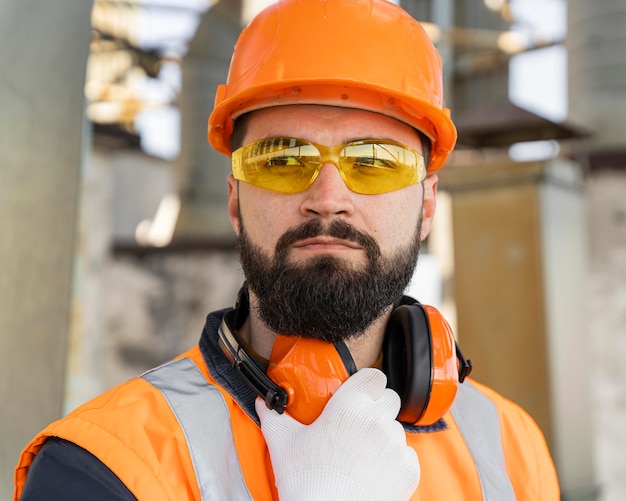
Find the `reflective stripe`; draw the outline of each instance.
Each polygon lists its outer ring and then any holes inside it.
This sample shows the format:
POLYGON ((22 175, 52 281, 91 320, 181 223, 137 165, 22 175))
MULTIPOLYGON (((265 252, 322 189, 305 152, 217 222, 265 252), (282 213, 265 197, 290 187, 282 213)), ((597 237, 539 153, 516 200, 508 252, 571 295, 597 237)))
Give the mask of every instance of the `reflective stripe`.
MULTIPOLYGON (((175 416, 185 436, 202 499, 206 501, 216 499, 253 500, 245 483, 235 448, 228 407, 221 393, 212 385, 208 383, 198 367, 189 358, 182 358, 147 372, 142 377, 161 391, 175 416)), ((484 501, 515 501, 515 495, 507 473, 501 439, 499 418, 497 409, 491 400, 472 385, 466 380, 459 388, 451 412, 477 467, 484 501)))
POLYGON ((164 365, 145 373, 142 377, 162 392, 184 433, 201 495, 201 500, 253 500, 244 480, 235 447, 228 408, 223 397, 217 389, 209 383, 194 362, 186 357, 164 365))
POLYGON ((500 431, 500 422, 497 409, 492 401, 466 380, 459 388, 456 398, 451 410, 454 419, 474 460, 479 476, 484 501, 515 501, 515 496, 512 485, 507 473, 500 431))

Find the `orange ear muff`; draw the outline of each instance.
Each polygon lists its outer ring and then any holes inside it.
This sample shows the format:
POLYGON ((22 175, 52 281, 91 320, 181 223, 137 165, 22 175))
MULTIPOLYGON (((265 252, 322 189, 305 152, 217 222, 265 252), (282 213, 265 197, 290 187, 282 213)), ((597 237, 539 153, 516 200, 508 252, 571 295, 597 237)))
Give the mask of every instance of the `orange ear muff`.
MULTIPOLYGON (((402 304, 394 309, 387 324, 383 345, 383 369, 388 379, 388 386, 400 395, 402 404, 398 419, 406 424, 425 426, 435 423, 450 409, 456 395, 458 383, 463 381, 472 369, 471 361, 465 359, 455 340, 450 326, 436 308, 420 304, 412 298, 405 297, 402 304)), ((248 315, 247 296, 241 293, 237 308, 225 313, 218 331, 220 347, 233 366, 241 372, 245 379, 270 408, 282 413, 286 410, 298 421, 308 425, 317 418, 332 395, 347 378, 356 372, 355 364, 346 345, 341 342, 332 344, 320 340, 278 335, 274 344, 267 372, 261 370, 239 342, 235 333, 248 315)))
MULTIPOLYGON (((416 303, 402 304, 393 311, 387 324, 383 347, 383 369, 388 379, 388 387, 400 394, 402 405, 397 419, 409 425, 427 426, 435 423, 450 409, 456 395, 458 382, 463 380, 471 368, 471 363, 465 360, 458 349, 450 326, 436 308, 416 303)), ((304 424, 310 424, 320 415, 328 400, 343 382, 357 370, 347 347, 342 343, 331 344, 320 340, 278 335, 274 344, 266 375, 287 393, 286 411, 293 417, 304 424)))
POLYGON ((316 339, 279 335, 274 343, 267 371, 267 375, 287 393, 286 411, 294 418, 304 424, 310 424, 320 415, 327 402, 339 387, 348 377, 356 372, 356 367, 348 349, 344 343, 337 343, 333 344, 316 339))
POLYGON ((424 426, 433 424, 447 412, 455 399, 459 377, 459 371, 457 364, 456 343, 450 326, 436 308, 417 303, 411 304, 404 304, 394 309, 387 324, 383 347, 383 370, 388 378, 388 386, 396 391, 401 396, 402 406, 398 419, 408 424, 424 426))

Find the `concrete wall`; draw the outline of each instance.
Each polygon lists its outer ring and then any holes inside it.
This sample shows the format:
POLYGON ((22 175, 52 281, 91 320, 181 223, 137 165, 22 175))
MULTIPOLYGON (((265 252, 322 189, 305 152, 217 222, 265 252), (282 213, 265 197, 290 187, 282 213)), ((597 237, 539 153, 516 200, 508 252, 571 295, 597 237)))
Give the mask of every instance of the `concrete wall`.
POLYGON ((0 264, 0 498, 8 499, 12 490, 12 474, 19 452, 38 430, 61 415, 64 387, 66 342, 70 313, 70 294, 82 143, 85 68, 88 51, 91 2, 82 0, 59 2, 44 2, 0 0, 0 61, 3 67, 0 82, 0 264))
POLYGON ((595 132, 591 139, 573 149, 590 165, 587 181, 588 267, 586 318, 590 348, 587 360, 592 369, 595 461, 601 501, 614 501, 626 499, 626 432, 623 425, 626 417, 626 261, 626 65, 623 60, 626 49, 626 2, 615 0, 592 2, 584 0, 567 0, 568 16, 568 41, 569 117, 595 132))
POLYGON ((626 385, 626 172, 622 170, 607 170, 592 174, 587 181, 587 201, 589 268, 586 309, 588 336, 590 348, 587 359, 592 371, 594 431, 593 438, 597 477, 601 491, 600 500, 605 501, 620 501, 626 498, 626 385))
POLYGON ((109 256, 100 276, 91 278, 98 281, 98 289, 87 290, 80 301, 92 312, 98 307, 99 326, 96 330, 89 319, 82 325, 75 325, 76 335, 69 357, 74 361, 68 379, 68 399, 65 406, 68 411, 85 401, 114 386, 170 359, 195 345, 199 340, 206 316, 210 311, 233 305, 242 282, 237 253, 233 251, 196 250, 192 252, 155 254, 143 256, 130 254, 109 256))
POLYGON ((457 314, 457 331, 464 354, 474 362, 473 376, 522 406, 535 419, 547 438, 559 475, 564 500, 593 500, 595 488, 592 448, 591 412, 589 401, 591 367, 585 363, 589 349, 585 323, 586 243, 585 203, 580 165, 560 159, 541 162, 514 163, 504 157, 484 158, 482 162, 444 169, 441 174, 441 187, 451 195, 454 250, 454 292, 457 314))

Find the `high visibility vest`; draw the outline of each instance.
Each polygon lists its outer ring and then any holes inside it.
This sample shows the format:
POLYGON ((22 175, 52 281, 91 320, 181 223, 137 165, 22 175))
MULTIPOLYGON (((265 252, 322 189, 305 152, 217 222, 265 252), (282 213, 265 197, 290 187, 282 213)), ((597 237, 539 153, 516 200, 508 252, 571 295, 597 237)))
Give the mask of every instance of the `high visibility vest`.
MULTIPOLYGON (((19 499, 32 461, 47 438, 53 436, 68 440, 89 451, 116 474, 137 499, 154 501, 167 500, 278 500, 268 451, 258 424, 209 374, 200 351, 197 346, 171 362, 150 371, 99 396, 43 430, 24 450, 15 472, 15 500, 19 499)), ((467 381, 462 384, 451 412, 446 415, 447 429, 428 433, 407 433, 407 443, 417 451, 421 467, 421 481, 412 500, 486 500, 490 501, 527 500, 558 501, 559 491, 553 465, 542 435, 530 417, 518 407, 477 383, 467 381)))

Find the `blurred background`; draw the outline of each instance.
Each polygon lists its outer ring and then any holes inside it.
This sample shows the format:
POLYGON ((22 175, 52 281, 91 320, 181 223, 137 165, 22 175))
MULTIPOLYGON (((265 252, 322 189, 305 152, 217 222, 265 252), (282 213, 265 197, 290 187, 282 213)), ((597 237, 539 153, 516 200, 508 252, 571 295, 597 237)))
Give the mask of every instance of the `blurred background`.
MULTIPOLYGON (((197 342, 207 312, 232 305, 243 277, 226 210, 228 160, 207 145, 206 126, 217 84, 224 82, 233 46, 241 27, 266 3, 252 0, 63 0, 0 0, 0 498, 7 499, 12 491, 12 471, 21 449, 40 428, 102 391, 172 357, 197 342)), ((453 326, 465 354, 474 361, 474 376, 522 405, 537 420, 549 441, 566 500, 626 500, 626 251, 626 2, 618 0, 403 0, 400 5, 423 23, 443 57, 447 102, 459 131, 458 147, 441 174, 438 216, 408 293, 440 308, 453 326)))

